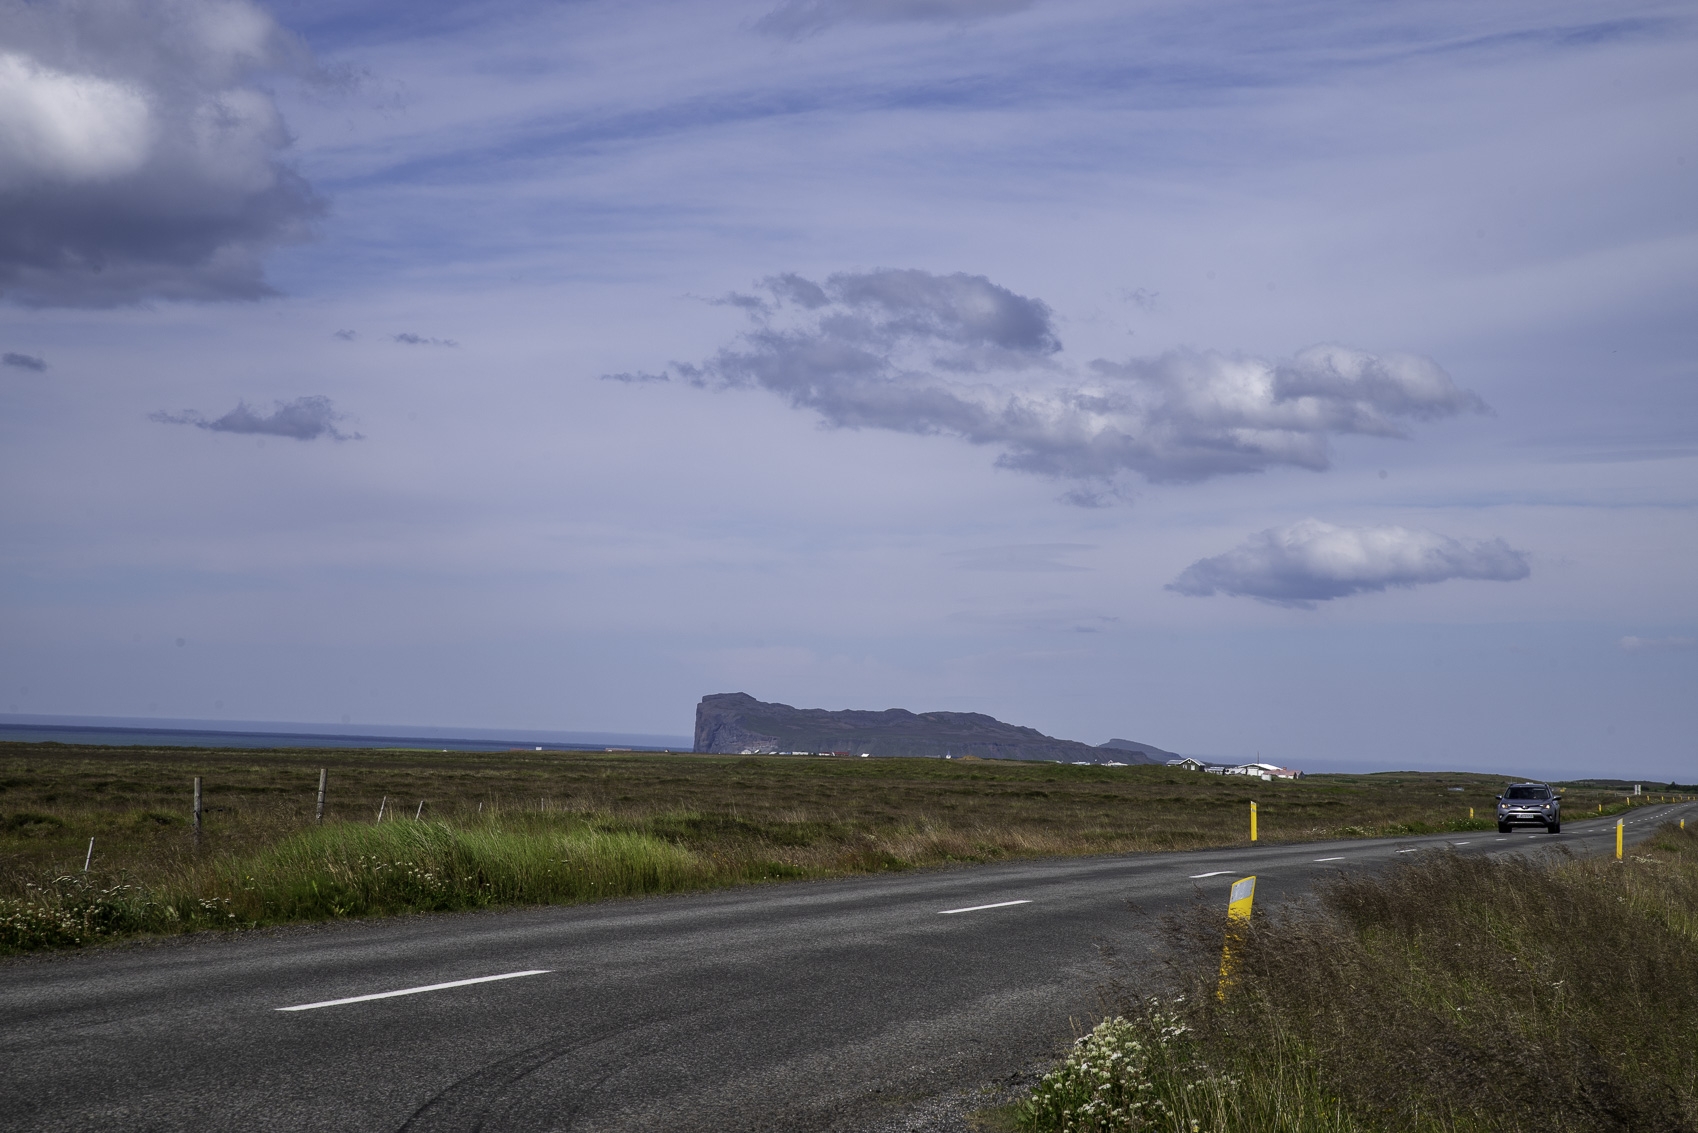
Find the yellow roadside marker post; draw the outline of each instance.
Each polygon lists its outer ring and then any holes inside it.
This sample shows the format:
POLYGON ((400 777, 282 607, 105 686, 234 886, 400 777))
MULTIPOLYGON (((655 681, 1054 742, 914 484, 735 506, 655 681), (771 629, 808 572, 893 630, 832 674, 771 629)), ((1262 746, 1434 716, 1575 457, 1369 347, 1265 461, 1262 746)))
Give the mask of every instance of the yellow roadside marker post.
POLYGON ((1248 924, 1251 913, 1256 877, 1252 875, 1235 882, 1231 889, 1229 898, 1228 921, 1223 949, 1220 978, 1216 997, 1224 1001, 1236 967, 1237 960, 1233 946, 1242 939, 1243 928, 1248 924))
POLYGON ((1623 820, 1618 819, 1616 830, 1616 858, 1618 861, 1623 859, 1623 820))
POLYGON ((1257 805, 1253 800, 1250 804, 1250 840, 1253 842, 1258 840, 1257 805))
POLYGON ((1469 810, 1469 814, 1470 820, 1474 819, 1474 808, 1470 806, 1469 810))

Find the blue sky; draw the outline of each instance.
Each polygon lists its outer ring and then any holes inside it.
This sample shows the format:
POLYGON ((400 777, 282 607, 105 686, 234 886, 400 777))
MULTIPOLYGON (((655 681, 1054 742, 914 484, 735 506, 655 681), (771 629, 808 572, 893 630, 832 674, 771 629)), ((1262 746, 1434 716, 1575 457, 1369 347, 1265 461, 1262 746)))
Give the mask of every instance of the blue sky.
POLYGON ((734 690, 805 706, 973 710, 1091 743, 1117 735, 1187 752, 1361 768, 1449 766, 1532 774, 1693 775, 1698 688, 1698 317, 1698 23, 1681 4, 1142 4, 999 0, 762 0, 745 4, 0 3, 0 712, 686 733, 701 694, 734 690))

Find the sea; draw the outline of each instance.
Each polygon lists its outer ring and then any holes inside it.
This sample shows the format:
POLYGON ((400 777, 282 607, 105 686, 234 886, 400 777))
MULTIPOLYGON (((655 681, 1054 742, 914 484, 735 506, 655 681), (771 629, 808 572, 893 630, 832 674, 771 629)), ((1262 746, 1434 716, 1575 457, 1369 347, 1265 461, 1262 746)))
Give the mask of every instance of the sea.
POLYGON ((114 746, 245 748, 357 748, 456 751, 583 750, 691 751, 693 737, 674 735, 393 725, 318 724, 295 722, 0 714, 0 742, 57 743, 114 746))

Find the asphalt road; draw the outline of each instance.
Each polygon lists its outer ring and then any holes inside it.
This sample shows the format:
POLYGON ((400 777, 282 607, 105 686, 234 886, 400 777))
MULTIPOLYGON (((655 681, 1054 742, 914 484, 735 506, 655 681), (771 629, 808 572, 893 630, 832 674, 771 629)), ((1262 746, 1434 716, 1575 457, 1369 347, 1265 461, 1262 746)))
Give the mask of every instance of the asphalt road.
MULTIPOLYGON (((1041 861, 569 907, 339 924, 10 962, 0 967, 0 1127, 9 1130, 413 1131, 672 1130, 859 1130, 884 1123, 906 1103, 1004 1076, 1059 1050, 1092 1007, 1105 972, 1098 941, 1135 941, 1146 918, 1203 896, 1223 901, 1233 880, 1256 873, 1260 908, 1336 869, 1382 866, 1403 854, 1450 844, 1462 853, 1526 852, 1559 843, 1579 853, 1613 853, 1614 821, 1570 822, 1559 836, 1536 831, 1244 847, 1205 851, 1041 861), (457 986, 379 997, 383 993, 453 983, 457 986)), ((1630 843, 1673 816, 1698 822, 1698 804, 1644 807, 1627 818, 1630 843)))

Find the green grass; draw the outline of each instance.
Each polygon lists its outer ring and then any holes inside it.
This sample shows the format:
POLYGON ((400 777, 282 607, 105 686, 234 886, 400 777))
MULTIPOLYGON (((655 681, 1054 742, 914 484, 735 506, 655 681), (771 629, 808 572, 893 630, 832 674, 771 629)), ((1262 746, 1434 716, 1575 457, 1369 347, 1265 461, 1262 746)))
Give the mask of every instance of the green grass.
POLYGON ((600 831, 586 824, 567 829, 484 824, 460 829, 436 822, 395 822, 372 826, 340 824, 298 832, 263 850, 219 859, 138 885, 120 882, 103 886, 78 874, 63 875, 0 908, 0 947, 18 951, 146 932, 162 933, 186 930, 530 903, 564 903, 698 888, 730 880, 713 862, 663 839, 641 833, 600 831))
MULTIPOLYGON (((983 760, 825 759, 606 753, 152 749, 0 744, 0 924, 0 951, 69 945, 137 933, 530 903, 563 903, 659 892, 1041 856, 1198 848, 1246 841, 1250 800, 1258 802, 1261 838, 1271 841, 1490 829, 1489 813, 1500 777, 1461 774, 1329 776, 1270 783, 1150 767, 1109 768, 983 760), (205 812, 200 841, 190 835, 189 805, 192 777, 203 777, 205 812), (326 823, 315 824, 313 810, 320 767, 330 769, 326 823), (90 837, 96 841, 92 869, 81 872, 90 837)), ((1623 800, 1618 792, 1570 793, 1571 813, 1623 800)))
POLYGON ((1219 996, 1223 909, 1199 909, 1168 924, 1172 982, 1155 996, 1151 987, 1121 989, 1120 1012, 1083 1038, 1028 1099, 1001 1116, 1031 1132, 1168 1130, 1219 1133, 1336 1133, 1343 1130, 1510 1133, 1582 1130, 1673 1131, 1698 1129, 1698 833, 1668 825, 1621 863, 1608 859, 1547 864, 1433 853, 1382 876, 1353 875, 1323 886, 1314 904, 1256 917, 1240 941, 1233 983, 1219 996))

